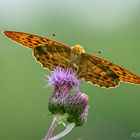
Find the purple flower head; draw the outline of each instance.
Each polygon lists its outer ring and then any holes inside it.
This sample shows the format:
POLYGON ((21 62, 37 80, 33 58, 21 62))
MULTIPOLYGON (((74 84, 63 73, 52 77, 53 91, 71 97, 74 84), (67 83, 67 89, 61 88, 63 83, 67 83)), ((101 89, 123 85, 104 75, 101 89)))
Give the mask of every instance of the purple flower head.
POLYGON ((88 96, 83 93, 76 91, 71 90, 71 89, 76 88, 78 88, 80 82, 79 81, 76 76, 76 73, 70 68, 62 68, 58 67, 54 69, 54 71, 51 76, 48 77, 49 85, 51 85, 52 86, 54 90, 52 95, 49 100, 48 107, 51 113, 57 115, 57 114, 61 115, 65 115, 65 113, 67 117, 66 119, 68 123, 75 123, 75 126, 80 126, 84 124, 86 122, 88 114, 88 96), (75 93, 72 93, 73 92, 75 93))
POLYGON ((66 68, 56 67, 53 72, 51 76, 48 76, 48 85, 52 86, 53 87, 64 85, 67 85, 71 87, 69 88, 73 87, 75 88, 79 86, 80 83, 76 76, 76 74, 73 70, 72 68, 66 68))

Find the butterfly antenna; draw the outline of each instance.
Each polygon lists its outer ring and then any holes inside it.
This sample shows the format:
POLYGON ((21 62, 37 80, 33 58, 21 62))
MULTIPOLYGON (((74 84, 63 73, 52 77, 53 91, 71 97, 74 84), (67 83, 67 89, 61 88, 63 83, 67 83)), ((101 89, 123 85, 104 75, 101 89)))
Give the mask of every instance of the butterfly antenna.
POLYGON ((62 41, 70 46, 72 46, 74 45, 69 42, 65 40, 60 37, 56 36, 56 34, 52 34, 52 36, 60 40, 61 41, 62 41))
POLYGON ((87 50, 93 53, 99 53, 97 54, 103 53, 101 51, 89 49, 85 48, 85 50, 87 50))

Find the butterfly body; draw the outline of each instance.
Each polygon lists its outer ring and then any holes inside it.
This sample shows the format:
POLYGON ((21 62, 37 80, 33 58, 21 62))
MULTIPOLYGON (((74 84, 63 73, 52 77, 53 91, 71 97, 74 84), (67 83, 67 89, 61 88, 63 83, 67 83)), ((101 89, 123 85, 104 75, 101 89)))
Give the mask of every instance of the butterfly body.
POLYGON ((65 68, 72 67, 77 73, 77 77, 79 78, 83 78, 88 82, 98 85, 101 87, 107 87, 105 88, 113 87, 117 86, 120 81, 122 81, 136 84, 140 84, 140 77, 127 70, 112 63, 103 59, 96 57, 86 53, 83 47, 79 45, 76 45, 72 47, 67 46, 49 39, 26 33, 10 31, 5 31, 4 34, 11 39, 33 50, 33 54, 37 61, 41 63, 43 67, 47 68, 52 71, 55 67, 59 66, 65 68))

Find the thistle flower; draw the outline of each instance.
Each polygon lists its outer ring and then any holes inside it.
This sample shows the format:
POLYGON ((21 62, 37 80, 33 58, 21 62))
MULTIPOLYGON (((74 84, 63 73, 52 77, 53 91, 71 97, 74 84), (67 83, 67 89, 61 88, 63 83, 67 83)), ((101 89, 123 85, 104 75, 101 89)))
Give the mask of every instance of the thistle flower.
POLYGON ((53 140, 58 139, 63 136, 67 134, 68 132, 72 130, 73 127, 77 126, 81 126, 86 122, 88 114, 88 96, 83 93, 80 92, 78 88, 80 84, 80 81, 77 79, 76 74, 71 68, 66 68, 56 67, 54 70, 54 71, 51 76, 48 76, 48 85, 52 87, 53 89, 53 93, 50 98, 48 104, 49 111, 53 114, 54 114, 56 122, 58 123, 62 122, 65 123, 65 122, 69 125, 66 125, 66 129, 63 132, 52 138, 50 138, 50 131, 47 135, 44 140, 48 140, 50 139, 53 140), (48 137, 49 134, 49 138, 48 137))

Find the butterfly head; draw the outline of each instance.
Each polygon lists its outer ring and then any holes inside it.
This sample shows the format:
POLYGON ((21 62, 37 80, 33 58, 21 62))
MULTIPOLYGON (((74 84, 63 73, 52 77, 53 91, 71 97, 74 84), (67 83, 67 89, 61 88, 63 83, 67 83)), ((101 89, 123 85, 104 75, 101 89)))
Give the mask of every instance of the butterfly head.
POLYGON ((71 48, 73 53, 73 54, 78 55, 83 54, 81 53, 85 53, 85 52, 84 48, 80 45, 76 45, 71 48))

